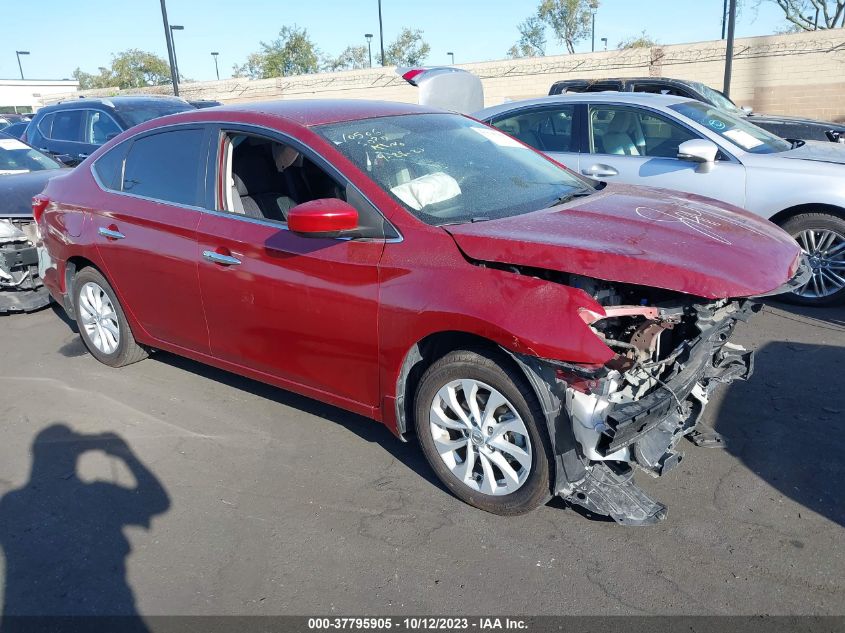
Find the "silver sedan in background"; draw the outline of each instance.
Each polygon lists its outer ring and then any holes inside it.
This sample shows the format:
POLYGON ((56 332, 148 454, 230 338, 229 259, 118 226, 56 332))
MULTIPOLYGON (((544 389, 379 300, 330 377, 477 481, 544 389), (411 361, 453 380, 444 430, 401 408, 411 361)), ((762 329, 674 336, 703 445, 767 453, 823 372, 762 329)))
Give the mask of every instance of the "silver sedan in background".
POLYGON ((790 141, 777 137, 748 121, 701 102, 673 96, 631 93, 589 93, 562 95, 510 102, 481 110, 473 115, 554 158, 574 171, 594 179, 679 190, 728 202, 770 219, 792 234, 807 254, 814 273, 809 281, 787 298, 793 302, 809 305, 829 305, 845 301, 845 145, 810 141, 790 141))

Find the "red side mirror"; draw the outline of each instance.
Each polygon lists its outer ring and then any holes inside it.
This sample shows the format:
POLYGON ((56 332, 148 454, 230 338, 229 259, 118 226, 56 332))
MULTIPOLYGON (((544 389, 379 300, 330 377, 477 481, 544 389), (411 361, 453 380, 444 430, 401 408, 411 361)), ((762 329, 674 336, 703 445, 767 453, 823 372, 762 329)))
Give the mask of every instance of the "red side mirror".
POLYGON ((344 201, 337 199, 317 199, 295 206, 288 211, 287 220, 289 229, 304 236, 323 237, 332 236, 344 231, 355 230, 358 226, 358 212, 353 206, 344 201))

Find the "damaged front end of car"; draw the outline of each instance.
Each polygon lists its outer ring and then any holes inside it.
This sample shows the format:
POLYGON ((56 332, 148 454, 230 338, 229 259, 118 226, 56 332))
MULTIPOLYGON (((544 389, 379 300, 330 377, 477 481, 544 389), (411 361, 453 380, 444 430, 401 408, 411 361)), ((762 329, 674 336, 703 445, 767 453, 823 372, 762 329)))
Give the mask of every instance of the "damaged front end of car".
POLYGON ((36 249, 37 237, 37 228, 34 220, 30 217, 0 218, 0 314, 19 312, 29 312, 45 307, 49 302, 49 294, 42 281, 39 271, 38 254, 36 249))
POLYGON ((666 517, 666 507, 638 487, 633 477, 635 468, 657 478, 681 464, 684 454, 679 445, 684 436, 697 446, 721 447, 725 439, 701 421, 712 392, 720 385, 749 378, 753 371, 753 353, 728 341, 737 323, 746 320, 763 306, 752 298, 707 300, 675 292, 608 282, 572 275, 564 282, 590 294, 603 308, 603 313, 582 309, 579 314, 597 336, 616 354, 604 365, 587 366, 542 359, 528 355, 514 355, 540 394, 556 459, 555 493, 594 515, 605 515, 624 525, 654 524, 666 517))

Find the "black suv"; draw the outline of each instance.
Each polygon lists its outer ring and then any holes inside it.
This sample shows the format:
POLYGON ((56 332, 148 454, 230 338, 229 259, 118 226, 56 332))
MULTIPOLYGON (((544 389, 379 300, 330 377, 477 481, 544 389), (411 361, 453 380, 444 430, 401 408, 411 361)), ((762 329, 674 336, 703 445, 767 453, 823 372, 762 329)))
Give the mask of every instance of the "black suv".
POLYGON ((611 91, 620 92, 639 92, 674 95, 704 102, 734 115, 746 117, 754 124, 780 137, 789 139, 845 142, 845 124, 790 116, 757 114, 746 108, 740 108, 721 92, 699 82, 661 77, 642 77, 638 78, 594 79, 577 79, 556 81, 551 87, 548 95, 556 95, 568 93, 599 92, 611 91))
POLYGON ((121 96, 108 98, 83 98, 64 101, 39 109, 28 126, 22 139, 43 152, 60 157, 63 162, 69 165, 77 164, 107 141, 129 128, 151 119, 184 111, 191 111, 195 108, 182 99, 176 97, 156 96, 121 96))

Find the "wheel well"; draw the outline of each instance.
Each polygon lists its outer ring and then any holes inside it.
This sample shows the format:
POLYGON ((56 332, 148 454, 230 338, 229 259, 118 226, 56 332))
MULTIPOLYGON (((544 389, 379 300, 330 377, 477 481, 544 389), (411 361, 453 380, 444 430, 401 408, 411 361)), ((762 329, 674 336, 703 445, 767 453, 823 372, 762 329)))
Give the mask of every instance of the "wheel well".
POLYGON ((829 213, 841 217, 845 220, 845 209, 829 204, 817 204, 812 203, 808 204, 797 205, 780 211, 770 218, 770 221, 780 226, 793 217, 805 213, 820 213, 818 212, 829 213))
POLYGON ((72 282, 76 274, 84 268, 88 267, 92 267, 101 272, 93 262, 81 256, 73 256, 68 259, 65 266, 65 301, 67 305, 69 316, 75 314, 75 308, 73 304, 72 282))
POLYGON ((456 350, 486 350, 494 353, 506 364, 519 371, 520 375, 524 373, 512 357, 502 352, 498 344, 481 336, 459 331, 446 331, 431 334, 414 345, 405 356, 397 381, 396 415, 399 435, 403 437, 413 432, 413 427, 407 423, 413 418, 414 396, 421 377, 430 366, 445 355, 456 350))

